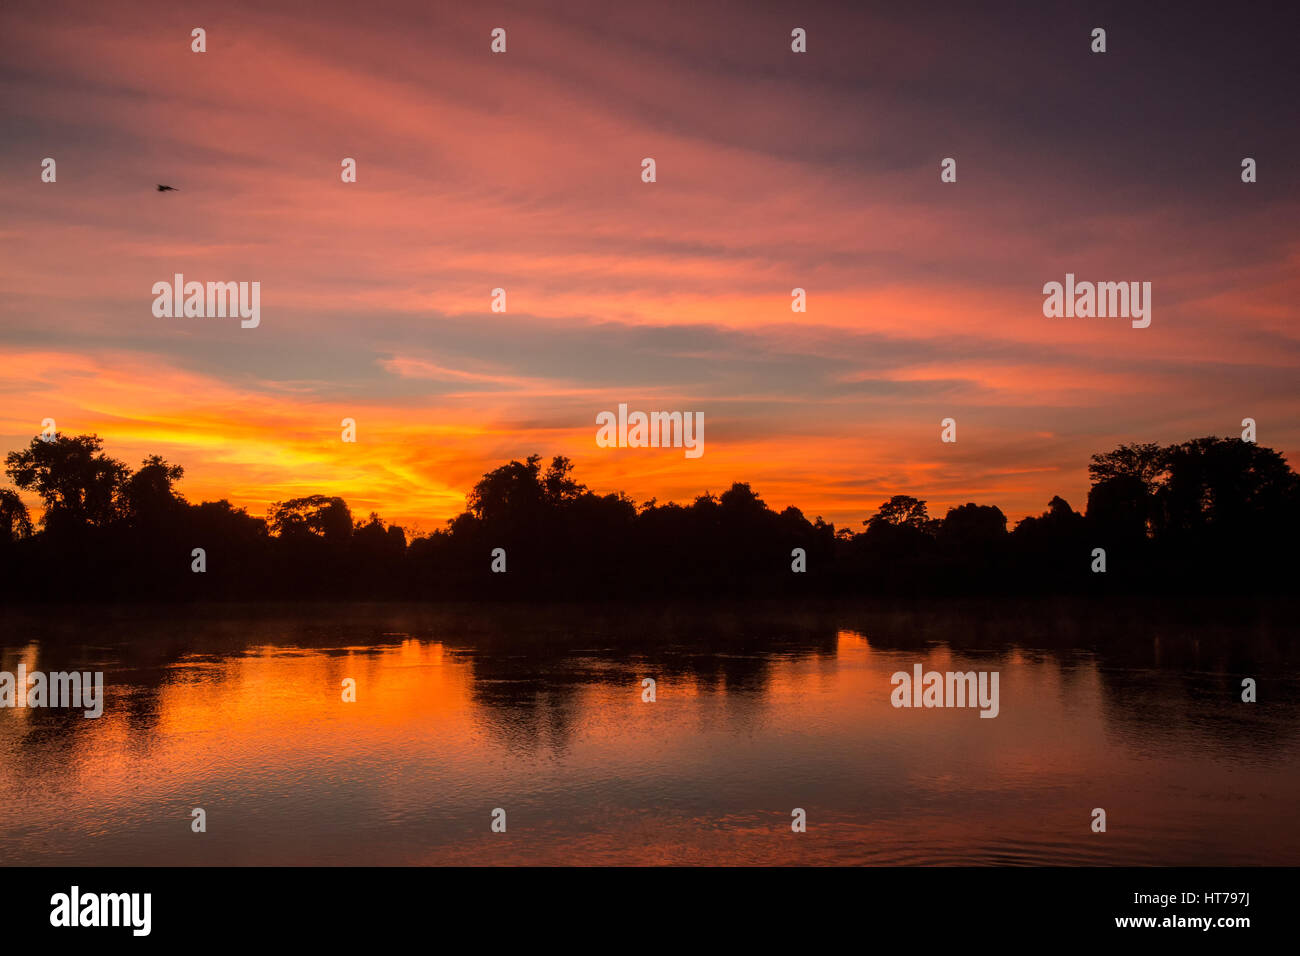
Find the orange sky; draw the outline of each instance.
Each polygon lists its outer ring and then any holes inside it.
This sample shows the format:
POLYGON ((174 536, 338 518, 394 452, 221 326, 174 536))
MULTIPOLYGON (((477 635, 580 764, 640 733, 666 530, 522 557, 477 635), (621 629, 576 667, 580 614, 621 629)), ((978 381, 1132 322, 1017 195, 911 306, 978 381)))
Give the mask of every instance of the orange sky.
POLYGON ((1290 456, 1300 437, 1295 422, 1300 201, 1283 166, 1297 135, 1266 95, 1238 99, 1251 108, 1187 111, 1180 96, 1233 97, 1237 79, 1203 75, 1143 32, 1102 64, 1055 34, 1024 45, 1013 62, 989 63, 988 45, 999 30, 1034 30, 1035 22, 954 21, 946 34, 892 12, 806 13, 809 54, 789 53, 789 13, 681 10, 680 16, 573 3, 544 14, 523 4, 436 14, 422 4, 362 9, 323 2, 299 17, 238 4, 62 11, 59 5, 14 3, 1 12, 8 120, 0 149, 0 445, 24 446, 50 416, 64 433, 97 432, 129 464, 155 451, 187 467, 181 489, 192 501, 226 497, 260 515, 276 499, 316 492, 346 496, 354 509, 430 530, 460 510, 476 477, 513 456, 567 454, 592 489, 679 501, 747 479, 770 504, 856 525, 892 493, 928 498, 934 515, 967 500, 1000 505, 1011 519, 1043 510, 1053 493, 1084 507, 1087 456, 1125 442, 1239 434, 1243 416, 1259 421, 1259 441, 1290 456), (1123 319, 1044 319, 1041 287, 1070 271, 1083 279, 1152 282, 1152 327, 1136 331, 1123 319), (262 325, 247 330, 231 319, 155 319, 151 286, 179 272, 199 281, 260 281, 262 325), (706 453, 596 447, 595 415, 618 406, 704 412, 706 453), (1237 166, 1244 155, 1260 157, 1260 182, 1241 184, 1237 166), (958 159, 958 183, 939 183, 939 159, 958 159), (489 53, 490 29, 508 28, 508 53, 489 53), (957 444, 939 442, 940 419, 958 420, 957 444), (358 183, 340 182, 341 158, 357 159, 358 183), (794 286, 808 290, 808 313, 789 311, 794 286), (341 418, 357 419, 358 443, 340 441, 341 418), (192 27, 208 30, 207 53, 190 52, 192 27), (642 157, 656 158, 658 182, 640 182, 642 157), (58 182, 40 182, 40 161, 56 158, 58 182), (507 289, 508 313, 489 310, 493 288, 507 289))

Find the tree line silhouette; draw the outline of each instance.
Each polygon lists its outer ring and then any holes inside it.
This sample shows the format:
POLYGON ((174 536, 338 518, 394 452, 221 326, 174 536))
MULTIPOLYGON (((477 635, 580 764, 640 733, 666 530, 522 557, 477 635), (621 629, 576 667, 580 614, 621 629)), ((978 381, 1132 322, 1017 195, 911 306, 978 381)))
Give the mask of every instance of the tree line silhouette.
POLYGON ((622 493, 597 494, 578 482, 568 458, 513 460, 483 475, 467 496, 467 509, 433 534, 412 537, 374 513, 358 521, 342 498, 314 495, 277 502, 260 518, 224 500, 191 504, 175 489, 184 469, 154 454, 133 469, 106 454, 98 435, 59 435, 7 454, 4 471, 17 489, 39 496, 44 511, 37 527, 16 490, 0 488, 0 591, 8 600, 377 599, 673 599, 733 596, 1127 592, 1282 591, 1293 585, 1300 518, 1300 480, 1280 453, 1239 439, 1201 438, 1167 446, 1132 443, 1090 458, 1091 488, 1082 514, 1057 495, 1042 514, 1019 521, 1012 530, 999 507, 968 503, 931 518, 924 500, 901 494, 884 501, 859 530, 808 519, 796 506, 773 511, 746 482, 684 504, 637 503, 622 493), (491 571, 493 549, 505 550, 506 573, 491 571), (195 548, 204 551, 204 573, 193 571, 195 548), (796 549, 802 549, 806 571, 795 573, 796 549), (1095 548, 1105 551, 1105 572, 1099 574, 1095 548))

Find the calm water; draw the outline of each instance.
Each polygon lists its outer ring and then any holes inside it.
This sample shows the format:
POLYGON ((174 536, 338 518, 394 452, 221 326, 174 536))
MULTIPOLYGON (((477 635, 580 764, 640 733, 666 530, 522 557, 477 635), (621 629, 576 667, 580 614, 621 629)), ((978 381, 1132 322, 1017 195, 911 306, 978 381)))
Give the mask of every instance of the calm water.
POLYGON ((985 608, 786 610, 426 610, 363 605, 298 610, 282 606, 45 616, 11 612, 0 619, 0 670, 104 670, 107 683, 104 717, 88 721, 78 711, 0 710, 0 864, 215 864, 792 863, 801 864, 1300 864, 1300 670, 1289 612, 1238 622, 1197 608, 1115 609, 1103 618, 1081 607, 1046 606, 1001 616, 985 608), (970 709, 894 709, 889 676, 919 662, 931 670, 998 670, 1001 715, 986 720, 970 709), (1259 679, 1260 703, 1239 702, 1243 676, 1259 679), (1089 831, 1093 807, 1107 809, 1108 833, 1089 831), (207 810, 207 833, 190 832, 193 807, 207 810), (794 807, 807 810, 808 832, 790 832, 794 807), (657 702, 641 702, 643 677, 657 679, 657 702), (506 809, 507 833, 490 833, 491 812, 506 809), (357 680, 357 703, 341 702, 341 681, 357 680))

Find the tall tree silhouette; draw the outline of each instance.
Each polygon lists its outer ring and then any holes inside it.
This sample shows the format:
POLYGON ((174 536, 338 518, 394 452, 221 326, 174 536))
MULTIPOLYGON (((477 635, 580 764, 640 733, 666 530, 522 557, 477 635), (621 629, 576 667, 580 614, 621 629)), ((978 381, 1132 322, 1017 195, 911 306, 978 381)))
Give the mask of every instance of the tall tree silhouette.
POLYGON ((41 522, 47 530, 63 527, 77 528, 85 526, 105 527, 117 516, 120 491, 130 472, 124 464, 102 453, 102 439, 95 435, 68 437, 56 433, 52 441, 34 437, 26 449, 8 453, 5 472, 19 489, 35 491, 45 503, 45 513, 41 522))

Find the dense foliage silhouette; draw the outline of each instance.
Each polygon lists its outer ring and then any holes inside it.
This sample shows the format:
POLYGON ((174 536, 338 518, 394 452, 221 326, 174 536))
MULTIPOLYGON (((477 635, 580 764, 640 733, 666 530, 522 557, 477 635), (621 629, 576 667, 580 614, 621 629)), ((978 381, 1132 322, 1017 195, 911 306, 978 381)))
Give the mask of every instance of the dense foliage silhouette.
POLYGON ((6 474, 17 489, 40 498, 44 510, 35 524, 15 489, 0 489, 0 591, 10 601, 354 598, 477 599, 642 599, 655 601, 716 596, 870 595, 1284 590, 1295 579, 1297 533, 1300 529, 1300 481, 1280 453, 1237 439, 1201 438, 1169 446, 1133 443, 1092 457, 1085 514, 1054 496, 1043 514, 1021 520, 1011 531, 999 507, 967 503, 933 519, 922 500, 900 494, 883 503, 859 531, 808 518, 795 506, 773 511, 746 482, 684 504, 633 501, 621 493, 597 494, 576 481, 570 460, 556 455, 544 469, 539 454, 505 464, 484 475, 467 496, 467 509, 436 533, 412 538, 374 513, 357 521, 343 498, 313 495, 275 503, 263 519, 222 500, 191 505, 175 490, 184 468, 152 455, 135 470, 105 454, 98 435, 55 436, 6 455, 6 474), (490 571, 495 548, 506 549, 506 574, 490 571), (806 573, 791 571, 795 548, 806 552, 806 573), (1106 573, 1093 572, 1095 548, 1105 549, 1106 573), (205 573, 191 570, 195 548, 205 550, 205 573))

